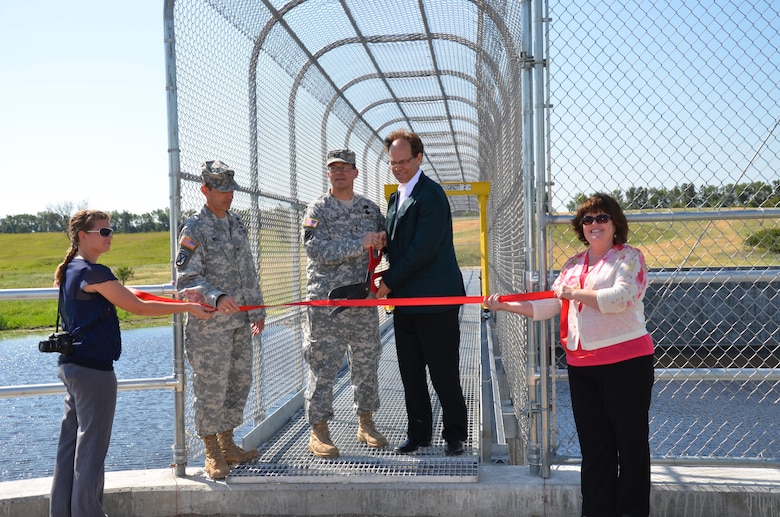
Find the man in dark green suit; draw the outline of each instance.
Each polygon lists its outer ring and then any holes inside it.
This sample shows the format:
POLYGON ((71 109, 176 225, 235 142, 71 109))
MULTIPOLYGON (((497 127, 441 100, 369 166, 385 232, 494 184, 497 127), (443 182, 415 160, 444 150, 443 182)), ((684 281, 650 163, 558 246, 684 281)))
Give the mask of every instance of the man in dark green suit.
MULTIPOLYGON (((462 275, 455 256, 450 207, 442 187, 422 173, 423 145, 418 134, 398 129, 384 140, 393 174, 399 182, 399 189, 389 199, 387 217, 387 256, 390 269, 383 274, 377 297, 400 297, 463 296, 465 292, 462 275)), ((460 382, 459 363, 459 305, 429 305, 423 306, 395 307, 394 326, 399 368, 404 389, 408 421, 407 440, 397 446, 395 452, 410 453, 431 443, 433 428, 432 406, 428 392, 426 366, 443 411, 443 437, 447 456, 462 454, 467 436, 467 410, 460 382)))

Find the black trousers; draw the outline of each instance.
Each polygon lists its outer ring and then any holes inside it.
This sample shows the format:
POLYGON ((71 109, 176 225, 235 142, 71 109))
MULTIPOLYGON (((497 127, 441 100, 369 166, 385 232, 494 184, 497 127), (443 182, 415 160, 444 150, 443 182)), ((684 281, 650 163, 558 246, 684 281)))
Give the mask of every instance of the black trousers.
POLYGON ((650 355, 609 365, 586 367, 568 367, 573 412, 583 458, 581 470, 582 516, 609 517, 616 516, 647 517, 649 513, 650 483, 649 412, 654 376, 654 357, 650 355))
POLYGON ((443 438, 448 441, 457 440, 465 441, 467 437, 467 410, 460 381, 459 358, 460 333, 458 317, 460 309, 456 308, 441 312, 426 314, 414 314, 395 312, 394 319, 395 340, 400 373, 403 385, 408 419, 408 439, 420 442, 431 441, 433 429, 432 407, 428 389, 426 367, 441 404, 443 413, 443 438))

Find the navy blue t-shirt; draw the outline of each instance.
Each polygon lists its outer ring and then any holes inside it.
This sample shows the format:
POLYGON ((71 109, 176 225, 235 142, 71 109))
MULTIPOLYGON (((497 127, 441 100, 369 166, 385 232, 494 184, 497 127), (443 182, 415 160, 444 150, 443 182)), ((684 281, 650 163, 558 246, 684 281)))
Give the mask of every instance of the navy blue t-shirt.
POLYGON ((65 282, 62 292, 64 299, 60 304, 64 329, 77 336, 74 342, 74 351, 70 356, 60 355, 59 364, 72 363, 91 368, 108 371, 113 370, 113 362, 119 358, 121 353, 121 337, 118 318, 114 306, 100 294, 86 292, 82 289, 88 285, 117 280, 109 268, 103 265, 91 263, 81 258, 75 258, 68 264, 65 274, 65 282), (79 336, 78 332, 85 327, 91 327, 79 336))

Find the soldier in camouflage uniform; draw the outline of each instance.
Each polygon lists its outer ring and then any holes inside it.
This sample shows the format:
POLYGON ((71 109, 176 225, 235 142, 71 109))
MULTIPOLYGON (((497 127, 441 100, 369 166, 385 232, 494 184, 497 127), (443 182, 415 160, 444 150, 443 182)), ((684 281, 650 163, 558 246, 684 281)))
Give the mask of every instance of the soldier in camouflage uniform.
POLYGON ((264 330, 265 309, 241 311, 239 305, 264 305, 246 230, 240 217, 229 210, 233 199, 233 192, 238 186, 234 179, 234 171, 221 161, 207 161, 202 166, 202 192, 206 198, 205 206, 185 222, 181 230, 176 264, 177 272, 176 288, 183 298, 217 307, 217 315, 210 320, 187 319, 185 330, 186 355, 193 371, 193 386, 195 398, 195 426, 198 436, 204 440, 206 451, 206 472, 211 478, 222 479, 230 472, 230 466, 256 458, 259 454, 257 450, 244 451, 233 442, 233 430, 243 423, 243 413, 251 385, 252 371, 252 336, 264 330))
MULTIPOLYGON (((349 362, 355 411, 359 418, 357 441, 375 448, 387 446, 387 439, 376 430, 372 415, 379 407, 378 384, 378 367, 381 351, 377 309, 370 307, 351 307, 331 317, 329 307, 307 307, 307 317, 304 326, 304 356, 308 366, 307 385, 305 395, 305 411, 307 420, 312 427, 309 446, 310 452, 319 457, 337 457, 340 453, 329 436, 328 421, 333 415, 333 385, 346 351, 349 362)), ((329 191, 308 206, 303 223, 303 241, 307 256, 307 290, 309 299, 325 299, 333 288, 366 281, 369 248, 382 249, 385 244, 385 219, 377 205, 365 197, 354 194, 353 183, 358 174, 355 164, 355 153, 346 149, 329 151, 327 157, 328 177, 331 184, 329 191)))

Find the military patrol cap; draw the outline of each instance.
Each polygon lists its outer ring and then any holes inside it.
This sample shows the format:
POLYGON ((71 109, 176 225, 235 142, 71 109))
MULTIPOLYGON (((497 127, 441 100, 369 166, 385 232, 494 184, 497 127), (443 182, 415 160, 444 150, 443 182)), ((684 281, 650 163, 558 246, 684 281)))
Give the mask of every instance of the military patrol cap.
POLYGON ((239 186, 234 179, 234 170, 230 168, 227 164, 218 160, 205 161, 201 166, 202 174, 202 180, 204 184, 221 192, 227 192, 235 190, 239 188, 239 186))
POLYGON ((345 163, 355 165, 355 153, 348 149, 339 149, 335 150, 328 151, 326 166, 330 165, 337 162, 345 163))

